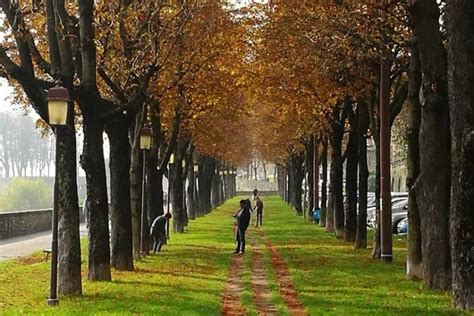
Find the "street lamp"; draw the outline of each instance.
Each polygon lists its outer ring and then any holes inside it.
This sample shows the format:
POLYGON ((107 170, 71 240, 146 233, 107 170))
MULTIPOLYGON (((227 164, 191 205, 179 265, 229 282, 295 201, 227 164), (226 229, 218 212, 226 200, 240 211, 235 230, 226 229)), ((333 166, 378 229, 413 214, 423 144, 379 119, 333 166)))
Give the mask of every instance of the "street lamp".
POLYGON ((68 90, 60 85, 59 80, 56 84, 56 86, 49 89, 47 94, 48 106, 48 112, 49 124, 57 126, 66 125, 67 116, 68 108, 68 104, 70 100, 68 90))
POLYGON ((142 208, 141 217, 141 227, 140 240, 141 238, 140 247, 140 251, 143 255, 145 252, 145 231, 148 227, 147 228, 146 217, 147 208, 146 199, 146 151, 151 149, 152 137, 152 130, 148 126, 144 125, 140 131, 140 148, 143 154, 143 158, 142 185, 141 203, 142 208))
POLYGON ((141 129, 140 134, 140 148, 143 150, 147 150, 151 149, 152 137, 152 131, 149 127, 145 126, 144 125, 141 129))
POLYGON ((181 162, 182 169, 181 173, 183 175, 181 176, 179 181, 180 181, 183 183, 182 188, 182 204, 185 211, 185 213, 187 208, 186 201, 186 177, 184 177, 186 169, 186 162, 184 158, 181 162))
MULTIPOLYGON (((168 190, 167 194, 168 198, 167 199, 167 213, 170 213, 170 195, 171 181, 170 177, 171 173, 170 174, 171 167, 174 163, 175 162, 175 158, 174 154, 171 154, 169 159, 168 166, 168 190)), ((167 239, 170 239, 170 224, 169 219, 167 219, 166 234, 167 239)))
POLYGON ((193 197, 195 210, 195 214, 198 212, 200 212, 200 206, 198 202, 198 189, 197 184, 198 186, 197 179, 197 178, 199 170, 199 164, 198 166, 197 164, 193 166, 193 179, 194 183, 193 192, 193 197))
POLYGON ((390 66, 387 59, 381 57, 380 70, 380 137, 380 163, 381 175, 380 180, 382 207, 379 218, 381 250, 381 261, 389 263, 393 261, 392 221, 392 209, 390 183, 391 174, 390 163, 390 105, 390 66))
MULTIPOLYGON (((59 80, 54 87, 50 88, 47 93, 48 107, 48 114, 49 124, 55 127, 56 142, 55 145, 55 154, 56 156, 55 163, 57 167, 59 159, 58 148, 58 132, 61 126, 66 125, 67 120, 68 106, 70 99, 68 90, 60 85, 59 80)), ((59 304, 57 292, 58 256, 58 201, 59 185, 57 168, 55 168, 55 178, 53 203, 52 226, 51 266, 50 285, 50 295, 47 301, 48 306, 55 306, 59 304)))

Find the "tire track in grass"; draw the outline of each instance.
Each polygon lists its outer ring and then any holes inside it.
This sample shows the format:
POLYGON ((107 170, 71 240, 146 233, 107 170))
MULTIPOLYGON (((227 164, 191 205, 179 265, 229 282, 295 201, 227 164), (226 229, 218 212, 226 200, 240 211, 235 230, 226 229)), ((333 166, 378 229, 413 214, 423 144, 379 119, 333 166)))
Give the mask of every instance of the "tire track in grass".
POLYGON ((241 301, 241 296, 244 288, 243 283, 242 277, 244 272, 245 265, 244 264, 244 256, 233 256, 230 264, 230 268, 229 275, 222 294, 222 300, 221 315, 230 315, 228 316, 245 315, 247 310, 242 306, 241 301))
POLYGON ((263 255, 263 248, 260 242, 257 243, 252 237, 252 267, 251 280, 253 295, 253 299, 256 306, 259 315, 278 315, 278 311, 274 304, 272 303, 271 298, 272 296, 266 272, 264 260, 263 255))
POLYGON ((274 270, 275 270, 281 296, 290 314, 295 315, 308 315, 304 307, 299 298, 298 292, 297 292, 292 280, 286 263, 275 247, 267 240, 265 240, 265 246, 269 252, 272 265, 274 270))

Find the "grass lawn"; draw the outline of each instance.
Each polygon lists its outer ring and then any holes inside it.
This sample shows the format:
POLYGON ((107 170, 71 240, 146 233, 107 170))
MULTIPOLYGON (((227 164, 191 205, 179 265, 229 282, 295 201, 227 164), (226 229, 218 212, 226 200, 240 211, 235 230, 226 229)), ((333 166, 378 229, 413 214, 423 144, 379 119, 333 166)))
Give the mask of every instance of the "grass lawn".
MULTIPOLYGON (((92 282, 84 281, 83 288, 84 296, 80 298, 61 298, 59 307, 51 308, 46 306, 46 297, 49 292, 49 263, 45 263, 43 254, 38 254, 24 259, 0 263, 0 315, 25 313, 44 314, 54 312, 58 314, 76 315, 93 314, 126 314, 183 315, 219 315, 221 302, 220 295, 227 277, 230 259, 234 246, 232 227, 233 220, 231 216, 237 208, 238 199, 233 199, 207 216, 191 222, 185 234, 171 234, 170 245, 164 246, 161 254, 150 256, 136 264, 136 270, 132 272, 113 271, 113 282, 92 282)), ((83 280, 86 276, 86 260, 84 247, 83 266, 83 280)))
MULTIPOLYGON (((283 202, 275 197, 264 198, 265 205, 264 230, 266 236, 278 249, 287 262, 302 301, 310 315, 330 314, 337 315, 363 314, 372 315, 376 314, 397 315, 421 315, 460 314, 452 307, 449 293, 424 290, 420 282, 410 281, 405 278, 406 238, 394 237, 394 264, 384 264, 370 258, 371 250, 354 250, 352 245, 336 239, 322 228, 306 222, 300 217, 295 216, 283 202)), ((369 240, 369 248, 373 241, 369 240)))
MULTIPOLYGON (((84 297, 78 298, 62 298, 59 307, 51 308, 46 306, 49 282, 49 263, 45 263, 42 253, 24 259, 0 263, 0 315, 25 313, 34 314, 48 314, 52 313, 68 315, 103 314, 203 315, 220 315, 221 293, 228 274, 230 260, 234 245, 231 224, 233 220, 231 216, 237 208, 239 198, 235 198, 210 214, 191 223, 185 234, 172 234, 170 243, 161 254, 150 256, 136 264, 136 271, 130 272, 113 271, 113 282, 83 282, 84 297)), ((382 264, 370 259, 370 250, 353 251, 352 246, 337 240, 322 229, 296 216, 287 205, 276 197, 263 197, 265 205, 264 226, 265 235, 278 249, 287 262, 301 300, 311 315, 326 314, 408 314, 459 314, 451 306, 449 294, 423 290, 420 283, 406 280, 404 274, 405 240, 395 241, 395 262, 391 264, 382 264)), ((250 282, 251 253, 249 248, 245 260, 244 289, 242 303, 250 314, 256 314, 250 282)), ((278 286, 266 249, 264 255, 273 302, 283 314, 286 310, 278 292, 278 286)), ((86 267, 84 254, 83 271, 85 277, 86 267)))

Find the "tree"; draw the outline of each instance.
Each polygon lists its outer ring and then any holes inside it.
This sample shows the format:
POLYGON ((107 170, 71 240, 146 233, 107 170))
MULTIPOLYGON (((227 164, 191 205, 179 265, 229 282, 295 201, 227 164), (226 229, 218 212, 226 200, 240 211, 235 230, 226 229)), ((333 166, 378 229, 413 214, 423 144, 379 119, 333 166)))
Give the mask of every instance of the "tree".
POLYGON ((416 199, 415 182, 419 175, 420 169, 420 157, 419 134, 421 119, 421 106, 419 96, 422 76, 420 66, 420 57, 417 45, 416 38, 412 39, 412 53, 410 61, 409 80, 409 89, 407 109, 408 113, 407 140, 408 149, 407 156, 407 166, 408 172, 407 181, 407 185, 409 192, 408 217, 409 233, 408 237, 407 266, 407 274, 409 278, 423 279, 422 256, 421 234, 420 225, 420 215, 416 199))
POLYGON ((451 282, 451 267, 449 239, 450 171, 450 153, 445 150, 450 147, 448 94, 447 87, 447 67, 446 54, 439 23, 440 9, 436 0, 418 0, 409 8, 420 56, 421 71, 423 73, 420 92, 420 99, 422 108, 419 141, 420 139, 420 173, 415 183, 416 199, 420 213, 421 225, 423 268, 424 282, 428 288, 439 289, 449 289, 451 282))
POLYGON ((451 168, 452 187, 450 225, 452 268, 452 280, 453 302, 456 307, 466 309, 474 309, 474 273, 473 266, 474 260, 473 253, 474 241, 472 233, 474 232, 474 215, 472 208, 474 201, 474 165, 472 161, 474 154, 474 94, 471 85, 474 75, 474 62, 472 58, 473 47, 474 15, 474 2, 465 0, 446 2, 448 33, 448 79, 450 110, 451 136, 452 143, 451 148, 451 168))
MULTIPOLYGON (((60 68, 59 57, 59 50, 54 49, 59 45, 58 39, 48 23, 49 35, 49 43, 53 49, 49 50, 51 59, 51 64, 45 60, 38 47, 48 47, 48 41, 34 41, 29 25, 40 26, 44 34, 45 18, 35 19, 30 16, 25 16, 23 10, 17 1, 1 0, 0 6, 6 17, 9 33, 0 47, 0 61, 2 75, 7 78, 22 96, 23 104, 29 102, 37 113, 43 120, 47 122, 47 109, 45 89, 53 86, 53 82, 43 79, 52 77, 71 78, 69 68, 65 67, 60 68)), ((59 220, 59 257, 63 259, 59 261, 59 290, 64 294, 82 294, 80 265, 79 216, 75 163, 76 153, 76 142, 74 126, 74 114, 71 106, 67 126, 63 128, 55 129, 58 146, 56 166, 59 182, 58 206, 59 220)), ((54 16, 52 1, 46 1, 46 6, 54 16)), ((55 21, 53 16, 50 22, 55 21)), ((72 86, 65 84, 68 88, 72 86)))

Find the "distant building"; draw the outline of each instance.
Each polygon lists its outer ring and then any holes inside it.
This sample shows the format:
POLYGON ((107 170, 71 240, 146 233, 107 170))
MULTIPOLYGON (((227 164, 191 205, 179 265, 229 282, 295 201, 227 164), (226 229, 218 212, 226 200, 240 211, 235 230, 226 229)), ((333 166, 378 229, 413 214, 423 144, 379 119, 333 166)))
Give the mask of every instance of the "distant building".
MULTIPOLYGON (((406 148, 401 147, 398 143, 392 142, 391 151, 391 190, 394 192, 407 192, 406 181, 407 177, 406 154, 406 148)), ((375 182, 376 164, 376 150, 375 143, 371 137, 368 141, 368 154, 367 152, 369 175, 369 191, 373 191, 375 187, 374 180, 375 182)))

